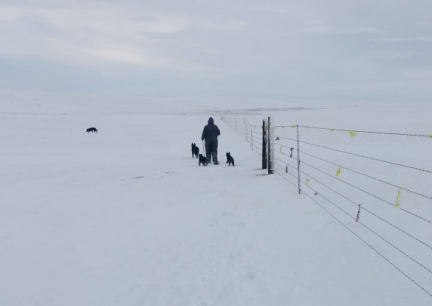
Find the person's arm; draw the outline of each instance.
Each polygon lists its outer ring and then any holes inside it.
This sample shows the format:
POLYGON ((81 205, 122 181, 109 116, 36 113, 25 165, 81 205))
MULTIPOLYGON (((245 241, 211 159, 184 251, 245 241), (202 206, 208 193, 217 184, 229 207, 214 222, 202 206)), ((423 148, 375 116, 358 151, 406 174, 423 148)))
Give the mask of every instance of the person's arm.
POLYGON ((218 127, 217 128, 217 136, 221 135, 220 134, 220 131, 218 127))
POLYGON ((201 139, 204 140, 207 135, 207 131, 206 127, 208 126, 205 126, 203 130, 201 139))

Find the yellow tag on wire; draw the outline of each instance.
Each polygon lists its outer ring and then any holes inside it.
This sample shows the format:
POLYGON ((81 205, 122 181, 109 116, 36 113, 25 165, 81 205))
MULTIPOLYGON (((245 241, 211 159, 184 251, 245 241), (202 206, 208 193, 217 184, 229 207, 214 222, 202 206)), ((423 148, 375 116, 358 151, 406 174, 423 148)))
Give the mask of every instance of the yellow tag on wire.
POLYGON ((395 206, 397 209, 400 205, 400 199, 401 191, 399 188, 396 199, 395 206))
POLYGON ((341 171, 341 170, 339 167, 336 172, 336 177, 338 177, 341 171))
POLYGON ((349 133, 350 137, 353 137, 357 135, 358 134, 353 131, 354 130, 349 130, 349 133))
POLYGON ((306 181, 306 186, 308 184, 309 180, 309 178, 307 178, 306 181))
POLYGON ((330 129, 331 133, 332 135, 334 130, 334 129, 330 129))
POLYGON ((295 128, 297 127, 294 125, 289 126, 294 129, 295 128))

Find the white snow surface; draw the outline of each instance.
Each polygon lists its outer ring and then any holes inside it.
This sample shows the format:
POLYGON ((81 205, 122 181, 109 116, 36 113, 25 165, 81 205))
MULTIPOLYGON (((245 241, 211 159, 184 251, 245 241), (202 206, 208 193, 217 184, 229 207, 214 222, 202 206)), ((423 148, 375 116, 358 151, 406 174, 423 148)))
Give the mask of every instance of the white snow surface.
MULTIPOLYGON (((0 195, 0 305, 248 305, 354 305, 432 305, 432 298, 312 201, 279 175, 262 175, 259 157, 242 137, 220 120, 221 116, 243 117, 256 124, 269 115, 273 115, 277 123, 424 134, 432 134, 432 105, 366 105, 307 104, 282 102, 214 101, 207 103, 180 101, 138 101, 118 102, 34 100, 26 99, 1 100, 0 195), (191 157, 191 143, 196 142, 202 152, 201 132, 209 116, 213 116, 221 131, 219 142, 219 166, 198 167, 198 160, 191 157), (225 165, 225 154, 230 151, 235 160, 235 168, 225 165), (94 125, 99 133, 86 133, 86 129, 94 125)), ((351 138, 333 135, 328 145, 364 154, 432 170, 430 154, 432 139, 409 139, 410 143, 395 142, 395 138, 370 135, 351 138)), ((382 241, 369 235, 360 225, 341 215, 335 215, 349 228, 360 235, 428 291, 432 292, 432 277, 382 241)), ((400 178, 399 183, 427 194, 432 190, 430 174, 417 174, 407 177, 385 170, 383 179, 400 178)), ((432 270, 432 250, 407 243, 398 231, 387 237, 432 270)), ((432 225, 400 216, 399 224, 427 243, 432 244, 432 225)), ((401 202, 404 206, 432 220, 430 199, 416 203, 401 202)), ((371 200, 380 215, 392 218, 395 209, 371 200)), ((373 174, 373 166, 359 164, 360 170, 373 174)), ((395 202, 397 188, 389 193, 389 201, 395 202)), ((378 231, 385 226, 375 220, 370 220, 378 231)), ((356 206, 346 206, 355 217, 356 206)))

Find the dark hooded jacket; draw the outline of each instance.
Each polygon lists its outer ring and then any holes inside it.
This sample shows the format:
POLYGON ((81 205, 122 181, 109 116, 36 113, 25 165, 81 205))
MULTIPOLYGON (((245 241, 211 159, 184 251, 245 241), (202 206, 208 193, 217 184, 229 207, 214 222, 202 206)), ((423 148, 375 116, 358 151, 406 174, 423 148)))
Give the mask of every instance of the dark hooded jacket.
POLYGON ((217 136, 221 135, 220 134, 220 131, 218 127, 214 124, 214 122, 213 118, 209 118, 208 123, 204 128, 201 139, 204 140, 204 139, 209 143, 213 141, 213 140, 217 140, 217 136))

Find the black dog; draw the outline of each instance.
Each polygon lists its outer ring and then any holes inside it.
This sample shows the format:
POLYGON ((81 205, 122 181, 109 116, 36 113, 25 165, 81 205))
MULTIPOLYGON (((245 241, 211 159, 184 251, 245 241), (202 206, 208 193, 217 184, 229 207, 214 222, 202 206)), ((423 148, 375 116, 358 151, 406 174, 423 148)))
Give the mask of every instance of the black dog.
POLYGON ((199 152, 199 148, 194 144, 196 143, 192 143, 191 147, 192 153, 192 157, 194 157, 194 154, 198 159, 199 152))
POLYGON ((98 132, 98 130, 94 127, 89 128, 87 129, 87 133, 91 132, 95 133, 93 132, 98 132))
POLYGON ((231 157, 230 152, 228 152, 226 153, 227 161, 226 163, 229 163, 229 167, 232 163, 233 166, 235 166, 234 164, 234 160, 232 156, 231 157))
POLYGON ((203 166, 207 166, 208 165, 208 161, 206 157, 201 154, 199 154, 199 166, 200 166, 202 162, 203 166))

